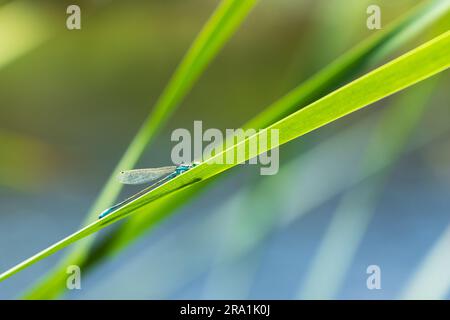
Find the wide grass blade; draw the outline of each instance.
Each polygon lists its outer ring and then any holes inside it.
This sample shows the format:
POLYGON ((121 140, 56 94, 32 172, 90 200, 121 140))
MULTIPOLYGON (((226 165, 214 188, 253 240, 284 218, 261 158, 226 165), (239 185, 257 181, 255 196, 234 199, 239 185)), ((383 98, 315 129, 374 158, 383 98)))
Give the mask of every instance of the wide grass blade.
MULTIPOLYGON (((163 126, 204 70, 236 30, 258 0, 223 0, 201 31, 176 70, 170 81, 158 100, 152 112, 146 120, 117 165, 100 194, 87 215, 85 225, 97 219, 98 212, 112 205, 122 188, 121 184, 117 182, 116 176, 119 171, 132 168, 148 145, 163 126)), ((56 297, 65 287, 66 265, 82 265, 94 240, 94 236, 81 242, 61 261, 57 267, 32 289, 27 297, 38 299, 48 299, 56 297)))
MULTIPOLYGON (((219 164, 211 162, 219 159, 228 152, 236 152, 243 146, 248 146, 249 142, 261 137, 274 129, 279 131, 279 143, 272 145, 260 146, 258 154, 266 152, 340 118, 412 85, 446 69, 450 66, 450 30, 443 34, 398 58, 382 66, 302 109, 294 113, 252 136, 234 145, 223 152, 216 155, 200 165, 158 187, 102 219, 94 222, 19 264, 0 275, 0 281, 7 278, 38 261, 58 251, 72 243, 96 232, 130 215, 140 208, 158 199, 183 188, 187 188, 199 182, 210 178, 237 165, 237 163, 229 164, 219 164)), ((250 148, 246 147, 244 160, 256 155, 249 153, 250 148)))
MULTIPOLYGON (((282 118, 283 114, 287 114, 299 109, 309 102, 331 91, 337 84, 341 84, 353 75, 374 64, 378 63, 386 56, 402 46, 406 42, 416 36, 431 24, 435 22, 443 16, 449 13, 450 3, 432 0, 417 7, 400 19, 363 42, 339 58, 310 79, 296 87, 289 93, 268 107, 264 111, 244 125, 245 128, 262 128, 282 118)), ((90 265, 101 260, 105 256, 113 255, 146 232, 159 221, 190 200, 204 189, 200 185, 170 195, 146 207, 141 214, 135 215, 128 220, 104 239, 102 244, 98 249, 91 252, 88 259, 90 265)), ((205 187, 209 182, 203 184, 205 187)))

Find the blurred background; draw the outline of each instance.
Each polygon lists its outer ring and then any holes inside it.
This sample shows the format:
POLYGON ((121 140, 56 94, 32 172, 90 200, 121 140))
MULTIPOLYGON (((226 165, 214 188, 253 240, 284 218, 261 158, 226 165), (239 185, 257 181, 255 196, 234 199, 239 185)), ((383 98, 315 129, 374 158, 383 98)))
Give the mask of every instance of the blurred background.
MULTIPOLYGON (((63 298, 72 299, 347 299, 450 298, 450 132, 449 79, 447 71, 281 147, 279 173, 274 176, 260 176, 258 166, 241 165, 225 173, 174 213, 114 256, 104 259, 82 275, 82 289, 68 291, 63 298), (366 268, 377 264, 381 270, 381 290, 368 290, 366 268)), ((110 174, 154 104, 183 55, 219 1, 194 0, 150 1, 38 1, 0 1, 0 273, 77 230, 110 174), (79 4, 82 16, 82 30, 66 30, 67 5, 79 4)), ((261 0, 202 76, 141 159, 137 167, 156 167, 170 164, 171 132, 177 128, 193 128, 193 120, 202 120, 204 128, 238 128, 264 108, 374 32, 366 28, 366 8, 370 3, 381 6, 383 27, 423 1, 403 0, 261 0)), ((50 256, 0 284, 0 299, 15 299, 56 264, 65 251, 50 256)), ((433 31, 422 33, 382 62, 387 61, 433 37, 433 31)), ((117 226, 110 226, 99 233, 102 238, 117 226)), ((132 194, 126 187, 119 198, 132 194)))

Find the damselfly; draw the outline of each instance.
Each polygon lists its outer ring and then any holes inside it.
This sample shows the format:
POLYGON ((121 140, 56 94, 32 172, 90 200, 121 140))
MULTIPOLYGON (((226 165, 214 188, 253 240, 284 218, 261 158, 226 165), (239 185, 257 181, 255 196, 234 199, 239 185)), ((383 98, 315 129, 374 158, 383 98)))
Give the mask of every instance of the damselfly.
POLYGON ((142 190, 121 202, 103 211, 99 216, 100 219, 113 212, 128 203, 134 200, 155 188, 156 186, 168 181, 196 166, 196 162, 191 164, 183 164, 176 166, 170 166, 157 168, 137 169, 122 171, 118 174, 118 179, 121 183, 134 185, 148 183, 156 180, 156 182, 150 186, 142 190))

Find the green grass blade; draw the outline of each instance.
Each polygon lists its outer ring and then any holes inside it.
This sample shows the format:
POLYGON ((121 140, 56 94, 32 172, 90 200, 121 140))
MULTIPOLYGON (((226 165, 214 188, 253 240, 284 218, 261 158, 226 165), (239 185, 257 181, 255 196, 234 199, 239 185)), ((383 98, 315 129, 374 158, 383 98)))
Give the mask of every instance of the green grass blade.
MULTIPOLYGON (((86 217, 85 225, 97 219, 97 213, 106 207, 111 206, 120 192, 122 187, 115 179, 117 172, 124 169, 131 169, 135 164, 145 149, 155 136, 201 74, 223 46, 254 6, 258 0, 223 0, 193 43, 158 100, 152 112, 146 120, 121 159, 86 217)), ((95 238, 92 237, 81 242, 60 262, 58 266, 31 290, 27 297, 36 299, 51 298, 55 297, 65 288, 66 266, 74 264, 82 265, 95 238)))
MULTIPOLYGON (((362 70, 369 65, 375 64, 436 21, 449 12, 450 2, 437 1, 433 0, 419 6, 391 25, 385 28, 347 53, 325 68, 309 80, 295 88, 288 94, 277 101, 256 117, 242 127, 249 128, 263 128, 281 118, 283 114, 287 114, 301 108, 308 102, 316 97, 320 97, 326 92, 330 92, 337 83, 341 83, 354 74, 362 70)), ((143 213, 130 218, 119 229, 115 230, 106 238, 99 250, 92 251, 88 259, 98 261, 105 255, 112 255, 118 252, 147 231, 163 218, 169 215, 177 208, 184 204, 203 190, 199 187, 181 191, 162 199, 150 207, 146 207, 143 213)))
MULTIPOLYGON (((441 35, 415 49, 384 65, 313 103, 252 136, 234 145, 223 152, 216 155, 209 160, 217 160, 226 153, 232 151, 236 152, 242 145, 248 145, 250 141, 263 135, 271 129, 279 129, 279 144, 261 147, 257 152, 260 154, 292 140, 388 96, 447 69, 450 65, 450 30, 441 35)), ((72 243, 96 232, 134 213, 137 209, 178 190, 189 187, 200 181, 205 180, 233 167, 238 164, 214 164, 204 162, 196 167, 158 187, 102 219, 94 222, 33 256, 0 275, 0 281, 4 280, 23 269, 44 258, 66 247, 72 243)), ((245 160, 255 155, 248 152, 249 148, 246 148, 245 160)))

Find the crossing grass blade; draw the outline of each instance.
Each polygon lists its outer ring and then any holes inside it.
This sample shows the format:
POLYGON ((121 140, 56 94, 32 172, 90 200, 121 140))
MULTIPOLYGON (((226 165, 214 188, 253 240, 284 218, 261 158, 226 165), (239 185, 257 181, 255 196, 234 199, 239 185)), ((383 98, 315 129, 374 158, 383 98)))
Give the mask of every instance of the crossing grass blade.
POLYGON ((249 143, 268 134, 273 130, 279 130, 279 143, 259 147, 258 154, 266 152, 360 109, 447 69, 450 65, 450 30, 439 36, 346 85, 336 90, 311 104, 238 143, 211 158, 185 173, 173 179, 131 202, 103 219, 94 222, 76 232, 17 265, 0 275, 0 281, 4 280, 23 269, 79 240, 84 238, 134 213, 139 209, 158 199, 185 188, 191 187, 237 165, 237 163, 229 164, 218 164, 213 162, 219 159, 229 152, 235 152, 245 146, 245 160, 257 155, 250 153, 249 143))

